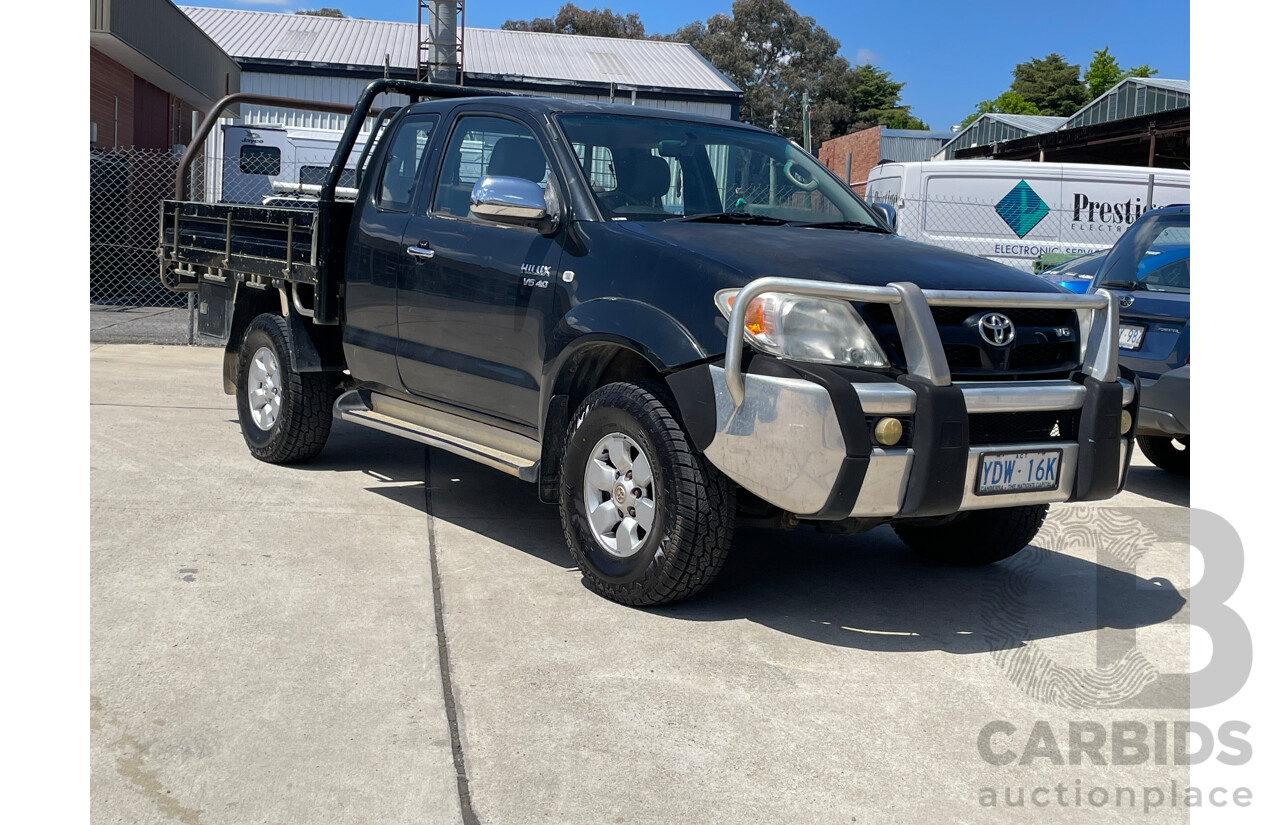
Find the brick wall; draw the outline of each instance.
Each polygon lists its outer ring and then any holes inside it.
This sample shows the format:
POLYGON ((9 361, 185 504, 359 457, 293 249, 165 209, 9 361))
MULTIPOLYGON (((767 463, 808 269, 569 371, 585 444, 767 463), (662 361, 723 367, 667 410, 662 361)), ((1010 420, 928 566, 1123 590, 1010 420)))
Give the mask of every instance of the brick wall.
POLYGON ((133 98, 134 76, 130 70, 91 48, 90 77, 90 121, 97 124, 97 141, 92 145, 99 148, 112 148, 116 146, 132 146, 134 142, 133 126, 134 120, 133 98))
POLYGON ((818 159, 844 181, 846 177, 846 168, 852 167, 847 181, 859 195, 864 194, 865 188, 864 184, 870 172, 880 160, 880 135, 881 127, 877 126, 825 141, 819 149, 818 159))

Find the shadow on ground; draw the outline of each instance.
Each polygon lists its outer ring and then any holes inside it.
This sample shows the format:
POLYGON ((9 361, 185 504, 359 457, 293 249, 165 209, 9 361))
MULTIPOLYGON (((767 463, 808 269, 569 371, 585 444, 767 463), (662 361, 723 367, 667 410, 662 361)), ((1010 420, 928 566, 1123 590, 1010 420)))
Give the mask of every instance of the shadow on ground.
MULTIPOLYGON (((922 560, 905 548, 887 526, 859 536, 832 536, 803 527, 792 531, 739 529, 728 565, 716 582, 699 596, 652 612, 684 621, 724 621, 745 619, 814 642, 887 652, 935 650, 959 654, 1018 647, 1029 641, 1109 628, 1138 628, 1166 621, 1181 610, 1186 600, 1165 578, 1140 576, 1036 545, 1007 561, 981 568, 955 568, 922 560)), ((374 481, 367 490, 425 512, 429 504, 432 515, 565 570, 572 567, 555 506, 540 503, 534 486, 452 455, 339 422, 323 455, 303 468, 313 471, 362 472, 374 481), (430 471, 431 490, 421 483, 430 471)), ((1144 484, 1146 472, 1130 478, 1144 484)))
POLYGON ((1166 503, 1184 507, 1190 507, 1189 477, 1176 475, 1152 466, 1139 466, 1135 465, 1130 468, 1126 483, 1125 490, 1134 494, 1166 503))

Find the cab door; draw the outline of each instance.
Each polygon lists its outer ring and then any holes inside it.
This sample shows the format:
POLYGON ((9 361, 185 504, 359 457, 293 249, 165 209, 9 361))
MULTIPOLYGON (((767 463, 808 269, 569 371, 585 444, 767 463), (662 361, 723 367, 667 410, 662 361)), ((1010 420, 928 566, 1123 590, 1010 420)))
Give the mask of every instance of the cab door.
POLYGON ((352 372, 364 382, 395 390, 402 389, 396 362, 397 320, 397 288, 403 255, 402 238, 411 214, 415 182, 426 163, 433 135, 439 122, 439 115, 430 113, 404 115, 388 132, 386 153, 381 154, 376 176, 355 206, 356 218, 353 222, 344 271, 345 286, 343 336, 347 363, 352 372))
POLYGON ((544 328, 558 279, 564 229, 546 237, 533 228, 500 225, 470 215, 470 189, 484 175, 522 177, 546 187, 558 185, 535 127, 511 115, 467 111, 457 116, 437 170, 430 202, 421 203, 409 219, 402 240, 402 263, 397 293, 399 342, 397 361, 404 387, 412 394, 486 414, 526 428, 538 428, 539 389, 544 360, 544 328))

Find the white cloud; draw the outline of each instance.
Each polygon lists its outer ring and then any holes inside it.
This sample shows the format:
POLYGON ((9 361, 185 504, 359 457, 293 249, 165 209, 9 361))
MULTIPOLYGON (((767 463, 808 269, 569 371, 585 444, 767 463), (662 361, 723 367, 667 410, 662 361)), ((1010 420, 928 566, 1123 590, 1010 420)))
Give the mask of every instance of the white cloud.
POLYGON ((877 64, 883 60, 883 56, 869 49, 863 48, 856 49, 852 63, 856 65, 873 64, 877 64))

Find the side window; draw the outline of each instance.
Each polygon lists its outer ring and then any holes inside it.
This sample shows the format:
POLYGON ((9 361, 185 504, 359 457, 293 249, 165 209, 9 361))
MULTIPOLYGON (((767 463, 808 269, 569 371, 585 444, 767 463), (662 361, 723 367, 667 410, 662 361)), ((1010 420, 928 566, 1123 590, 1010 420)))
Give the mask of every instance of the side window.
POLYGON ((462 117, 455 128, 445 154, 432 208, 435 213, 463 217, 470 213, 470 195, 475 183, 482 177, 489 175, 525 178, 546 188, 550 172, 545 155, 530 130, 521 123, 496 117, 472 115, 462 117))
POLYGON ((376 204, 383 209, 401 212, 408 212, 414 193, 418 170, 424 160, 431 134, 438 120, 436 115, 410 116, 399 125, 388 151, 376 192, 376 204))
MULTIPOLYGON (((326 182, 328 175, 328 167, 313 165, 302 165, 299 170, 299 183, 306 184, 322 185, 326 182)), ((338 186, 352 188, 356 187, 355 172, 354 168, 345 168, 340 174, 338 186)))
POLYGON ((252 145, 246 145, 241 147, 239 162, 240 172, 248 174, 257 174, 273 176, 279 175, 281 171, 281 152, 279 148, 275 147, 252 145))

